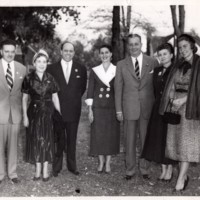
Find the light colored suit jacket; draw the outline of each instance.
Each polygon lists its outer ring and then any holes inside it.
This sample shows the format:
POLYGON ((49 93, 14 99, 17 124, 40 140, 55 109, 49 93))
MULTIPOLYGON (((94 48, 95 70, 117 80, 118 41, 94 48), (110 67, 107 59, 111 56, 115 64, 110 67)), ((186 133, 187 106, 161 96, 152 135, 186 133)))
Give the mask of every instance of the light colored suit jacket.
POLYGON ((142 115, 144 119, 149 119, 152 107, 154 102, 153 83, 153 69, 159 65, 157 60, 143 54, 142 69, 141 75, 141 79, 139 81, 135 73, 135 72, 131 57, 129 56, 122 60, 117 63, 117 68, 115 80, 115 104, 117 112, 123 112, 124 118, 127 120, 135 120, 139 119, 140 115, 142 115))
POLYGON ((12 90, 10 91, 8 87, 7 82, 3 68, 2 62, 2 58, 0 61, 0 124, 8 124, 10 113, 13 124, 17 124, 21 122, 22 116, 22 99, 21 86, 24 78, 26 74, 26 67, 18 62, 14 61, 14 64, 15 76, 12 90))

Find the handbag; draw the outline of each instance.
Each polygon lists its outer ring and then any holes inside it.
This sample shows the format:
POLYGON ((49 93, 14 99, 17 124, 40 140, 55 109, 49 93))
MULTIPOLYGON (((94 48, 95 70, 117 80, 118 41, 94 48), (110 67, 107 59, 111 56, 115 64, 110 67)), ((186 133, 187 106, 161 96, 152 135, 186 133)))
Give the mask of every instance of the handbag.
POLYGON ((164 113, 163 117, 163 121, 166 123, 174 125, 180 124, 181 116, 178 112, 179 111, 172 111, 173 100, 169 100, 166 110, 164 113), (168 112, 167 109, 168 111, 168 106, 170 106, 170 108, 168 112))

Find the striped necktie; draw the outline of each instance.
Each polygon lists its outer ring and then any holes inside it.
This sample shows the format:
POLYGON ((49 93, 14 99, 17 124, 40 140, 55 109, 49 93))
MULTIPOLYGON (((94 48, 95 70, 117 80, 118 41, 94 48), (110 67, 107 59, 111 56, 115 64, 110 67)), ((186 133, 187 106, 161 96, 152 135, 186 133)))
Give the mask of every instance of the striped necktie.
POLYGON ((138 79, 140 79, 140 73, 138 60, 136 58, 135 63, 135 72, 138 79))
POLYGON ((8 66, 6 76, 7 83, 10 90, 11 92, 13 85, 13 81, 11 69, 10 64, 8 64, 8 66))

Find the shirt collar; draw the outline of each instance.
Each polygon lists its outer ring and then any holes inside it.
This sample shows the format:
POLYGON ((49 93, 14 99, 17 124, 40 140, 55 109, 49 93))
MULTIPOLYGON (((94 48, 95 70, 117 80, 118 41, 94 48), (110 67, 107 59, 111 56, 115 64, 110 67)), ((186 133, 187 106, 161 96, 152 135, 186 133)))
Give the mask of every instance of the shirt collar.
POLYGON ((6 65, 10 64, 10 66, 14 66, 14 61, 11 61, 9 64, 3 57, 2 60, 3 65, 4 65, 8 66, 6 65))
POLYGON ((68 62, 66 61, 63 59, 61 59, 61 65, 65 65, 65 67, 67 63, 69 63, 69 66, 72 66, 72 60, 68 62))
POLYGON ((138 59, 137 60, 141 60, 142 58, 142 52, 141 52, 138 57, 134 57, 132 55, 131 57, 134 62, 136 61, 136 58, 138 59))

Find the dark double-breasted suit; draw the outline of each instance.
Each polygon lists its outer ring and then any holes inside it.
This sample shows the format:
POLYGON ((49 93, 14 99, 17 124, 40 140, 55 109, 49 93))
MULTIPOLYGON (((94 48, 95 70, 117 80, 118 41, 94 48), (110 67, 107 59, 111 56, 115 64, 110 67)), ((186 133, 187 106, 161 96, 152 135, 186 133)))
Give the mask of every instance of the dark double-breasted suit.
POLYGON ((68 170, 72 171, 76 171, 76 142, 78 125, 80 117, 81 111, 81 98, 84 93, 86 89, 87 75, 86 68, 78 63, 73 61, 71 72, 68 83, 66 81, 61 64, 61 61, 60 61, 47 67, 47 72, 53 75, 58 84, 60 88, 58 95, 60 103, 62 117, 65 124, 65 130, 58 138, 57 149, 55 157, 55 161, 53 167, 54 172, 59 172, 62 168, 63 153, 64 149, 67 154, 67 164, 68 170))
MULTIPOLYGON (((158 66, 158 62, 154 59, 150 57, 143 54, 141 75, 139 80, 136 75, 132 61, 131 57, 129 56, 123 60, 119 61, 117 65, 117 70, 115 80, 115 103, 117 112, 122 112, 125 121, 124 126, 124 130, 126 138, 126 175, 131 175, 135 174, 136 162, 136 129, 138 128, 140 136, 141 143, 142 149, 144 144, 146 133, 147 126, 150 116, 152 108, 154 102, 153 85, 153 71, 154 67, 158 66)), ((139 164, 140 170, 143 175, 147 173, 148 166, 147 162, 143 159, 141 159, 139 164)))

